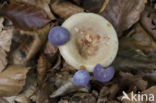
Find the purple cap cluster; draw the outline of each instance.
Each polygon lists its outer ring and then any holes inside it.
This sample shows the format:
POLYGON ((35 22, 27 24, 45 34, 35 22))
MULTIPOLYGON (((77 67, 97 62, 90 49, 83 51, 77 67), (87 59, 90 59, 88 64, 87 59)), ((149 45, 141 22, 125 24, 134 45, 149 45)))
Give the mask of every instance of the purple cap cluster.
MULTIPOLYGON (((113 67, 109 67, 105 69, 99 64, 97 64, 94 68, 93 74, 96 79, 97 80, 103 83, 106 82, 110 81, 114 76, 115 72, 114 68, 113 67)), ((84 70, 81 70, 77 71, 74 75, 73 79, 73 83, 76 85, 87 86, 89 82, 90 78, 90 76, 88 72, 84 70)))

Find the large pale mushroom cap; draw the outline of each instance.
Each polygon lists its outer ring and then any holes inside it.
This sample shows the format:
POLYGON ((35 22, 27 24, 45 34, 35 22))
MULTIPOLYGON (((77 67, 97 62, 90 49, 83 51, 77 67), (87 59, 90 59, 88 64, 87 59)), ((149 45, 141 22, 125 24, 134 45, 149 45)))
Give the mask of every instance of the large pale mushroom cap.
POLYGON ((85 69, 90 72, 92 72, 94 67, 96 64, 100 64, 105 67, 109 66, 112 63, 116 56, 118 49, 118 40, 116 32, 113 27, 106 19, 99 15, 92 13, 78 13, 68 18, 62 25, 62 27, 66 28, 70 33, 71 38, 69 42, 68 42, 64 45, 59 47, 61 54, 67 63, 77 69, 85 69))

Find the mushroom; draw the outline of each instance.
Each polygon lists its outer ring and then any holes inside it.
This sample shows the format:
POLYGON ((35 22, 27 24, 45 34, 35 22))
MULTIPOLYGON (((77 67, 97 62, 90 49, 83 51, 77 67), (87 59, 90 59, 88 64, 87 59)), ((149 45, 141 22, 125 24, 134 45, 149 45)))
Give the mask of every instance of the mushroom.
POLYGON ((118 49, 118 40, 116 32, 113 27, 106 19, 101 16, 97 14, 91 13, 78 13, 68 18, 62 25, 62 27, 66 28, 70 33, 70 41, 69 41, 65 44, 59 47, 60 52, 63 57, 68 64, 79 70, 80 69, 84 69, 90 72, 93 72, 93 70, 96 64, 100 64, 104 67, 106 67, 110 65, 112 63, 116 56, 118 49))

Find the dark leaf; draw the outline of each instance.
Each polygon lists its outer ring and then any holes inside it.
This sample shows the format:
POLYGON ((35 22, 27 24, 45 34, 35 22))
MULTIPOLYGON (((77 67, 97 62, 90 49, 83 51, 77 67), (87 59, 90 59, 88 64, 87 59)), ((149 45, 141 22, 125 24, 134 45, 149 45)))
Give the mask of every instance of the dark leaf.
POLYGON ((83 7, 88 10, 92 12, 98 12, 102 6, 105 0, 81 0, 82 4, 83 7))
POLYGON ((28 4, 33 5, 42 9, 45 11, 50 19, 55 19, 55 18, 51 11, 49 6, 50 2, 50 0, 12 0, 10 1, 14 3, 15 2, 23 2, 28 4))
POLYGON ((2 9, 0 11, 0 15, 6 17, 10 19, 16 27, 21 29, 24 30, 30 31, 39 29, 46 25, 47 25, 50 20, 47 15, 44 11, 44 10, 41 9, 35 6, 24 3, 15 3, 11 4, 8 4, 4 5, 2 9))
POLYGON ((144 10, 145 4, 148 1, 146 0, 110 0, 109 3, 105 9, 101 14, 103 16, 111 22, 117 31, 118 35, 121 36, 122 32, 128 29, 139 20, 141 12, 144 10))

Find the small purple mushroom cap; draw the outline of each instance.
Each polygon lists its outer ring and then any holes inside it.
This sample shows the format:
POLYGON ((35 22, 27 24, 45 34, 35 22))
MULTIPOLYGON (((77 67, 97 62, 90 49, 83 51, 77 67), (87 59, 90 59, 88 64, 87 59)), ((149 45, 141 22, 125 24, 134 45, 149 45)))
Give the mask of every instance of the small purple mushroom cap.
POLYGON ((55 46, 60 46, 64 44, 70 40, 70 34, 67 29, 64 28, 60 26, 55 26, 57 27, 53 27, 50 31, 48 37, 50 43, 55 46))
POLYGON ((104 82, 108 82, 109 81, 114 77, 115 71, 113 67, 112 66, 105 69, 99 64, 97 64, 94 69, 93 74, 96 79, 97 80, 104 83, 104 82))
POLYGON ((73 79, 73 83, 76 85, 87 86, 90 80, 90 76, 88 72, 84 70, 81 70, 77 71, 74 75, 73 79))

